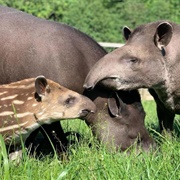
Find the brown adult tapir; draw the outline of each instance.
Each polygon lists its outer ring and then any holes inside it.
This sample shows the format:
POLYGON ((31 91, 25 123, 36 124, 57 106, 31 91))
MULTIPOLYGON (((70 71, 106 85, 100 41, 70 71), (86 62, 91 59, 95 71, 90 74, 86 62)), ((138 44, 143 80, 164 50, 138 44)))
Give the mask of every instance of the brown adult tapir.
POLYGON ((142 25, 131 31, 128 27, 124 27, 123 32, 124 36, 127 41, 123 47, 117 49, 105 56, 94 65, 87 77, 85 81, 84 87, 91 88, 101 81, 104 85, 117 90, 129 90, 141 88, 149 88, 150 93, 153 95, 157 105, 157 112, 161 131, 164 129, 168 130, 173 130, 173 122, 175 114, 180 114, 180 80, 179 76, 180 66, 180 26, 172 22, 166 21, 159 21, 142 25))
MULTIPOLYGON (((0 84, 8 83, 37 76, 41 74, 67 88, 82 94, 84 90, 83 85, 86 76, 96 61, 106 55, 106 51, 91 38, 85 34, 72 27, 59 23, 38 18, 20 11, 10 8, 1 6, 0 9, 0 70, 0 84)), ((116 138, 120 138, 117 145, 123 149, 125 149, 134 143, 137 138, 148 148, 150 147, 153 142, 144 126, 144 114, 140 100, 138 97, 139 95, 137 91, 131 94, 135 100, 129 103, 128 108, 121 109, 118 97, 114 96, 116 103, 111 103, 111 108, 104 108, 107 104, 111 93, 107 92, 104 90, 98 88, 93 91, 93 99, 90 91, 84 92, 84 94, 93 100, 97 107, 97 111, 94 115, 85 117, 86 122, 92 126, 96 123, 100 113, 103 125, 103 119, 110 122, 115 120, 121 122, 115 127, 120 129, 123 122, 126 129, 122 134, 122 131, 117 132, 116 138), (128 133, 129 128, 130 129, 134 130, 133 138, 128 133), (112 116, 109 111, 111 111, 114 107, 116 114, 112 116), (126 112, 127 115, 121 116, 122 112, 126 112), (137 122, 135 127, 133 121, 137 122), (131 109, 132 106, 133 112, 131 109)), ((57 137, 66 142, 63 131, 59 125, 56 123, 46 127, 46 131, 56 146, 58 146, 59 141, 56 142, 57 137), (55 140, 54 137, 51 133, 55 134, 55 140)), ((121 97, 121 91, 116 93, 121 97)), ((109 132, 109 136, 113 138, 111 132, 109 132)), ((106 131, 102 131, 102 133, 106 133, 106 131)))

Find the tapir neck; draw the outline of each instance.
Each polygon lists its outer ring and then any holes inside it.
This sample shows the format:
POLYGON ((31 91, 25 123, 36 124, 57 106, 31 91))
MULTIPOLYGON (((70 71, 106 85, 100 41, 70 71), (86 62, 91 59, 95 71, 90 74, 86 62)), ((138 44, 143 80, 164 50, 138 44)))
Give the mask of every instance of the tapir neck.
POLYGON ((180 67, 179 63, 176 63, 176 65, 172 65, 172 63, 169 58, 168 56, 165 60, 164 67, 164 78, 165 80, 163 84, 157 87, 154 87, 154 89, 158 95, 158 96, 163 103, 164 101, 164 105, 176 113, 180 113, 180 102, 179 104, 180 96, 180 84, 178 83, 179 79, 180 78, 176 75, 180 73, 177 71, 180 67))

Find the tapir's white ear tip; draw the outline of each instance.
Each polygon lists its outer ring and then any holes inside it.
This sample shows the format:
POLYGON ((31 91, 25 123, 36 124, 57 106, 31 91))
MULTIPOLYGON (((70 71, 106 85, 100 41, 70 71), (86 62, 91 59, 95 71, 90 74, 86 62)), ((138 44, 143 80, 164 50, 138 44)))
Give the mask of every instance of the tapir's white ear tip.
POLYGON ((44 78, 46 79, 44 75, 40 75, 35 78, 35 79, 44 78))

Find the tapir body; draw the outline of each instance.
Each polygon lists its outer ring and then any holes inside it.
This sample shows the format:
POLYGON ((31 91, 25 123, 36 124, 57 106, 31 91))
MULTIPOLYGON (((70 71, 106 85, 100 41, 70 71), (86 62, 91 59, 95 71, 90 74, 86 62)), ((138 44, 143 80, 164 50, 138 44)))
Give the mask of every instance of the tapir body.
MULTIPOLYGON (((84 93, 83 84, 87 74, 95 63, 106 54, 106 51, 87 35, 73 28, 66 25, 38 18, 14 9, 5 7, 0 7, 0 23, 4 25, 0 29, 0 47, 0 55, 1 59, 0 64, 0 84, 8 83, 36 76, 42 74, 48 78, 66 87, 79 93, 84 93)), ((85 120, 87 123, 96 119, 104 106, 109 101, 107 96, 102 100, 100 96, 101 91, 93 91, 98 103, 95 102, 97 109, 96 113, 85 120)), ((46 128, 50 137, 52 129, 56 132, 56 139, 61 135, 58 131, 59 127, 56 123, 46 128)), ((111 117, 107 109, 106 110, 106 115, 102 113, 101 117, 111 121, 115 117, 111 117)), ((143 126, 140 122, 144 121, 144 115, 137 113, 139 126, 143 126)), ((119 146, 124 147, 124 141, 119 142, 119 146)), ((90 97, 90 92, 85 92, 86 96, 90 97)), ((138 132, 136 135, 137 138, 141 132, 138 132)), ((131 118, 134 118, 133 114, 131 118)), ((54 140, 52 136, 51 140, 54 140)))
POLYGON ((22 142, 21 141, 25 142, 28 136, 39 127, 44 124, 50 124, 57 121, 65 119, 69 119, 82 118, 91 113, 95 112, 96 108, 94 103, 88 98, 82 95, 68 89, 51 80, 47 79, 43 76, 38 76, 36 79, 34 78, 27 79, 12 83, 3 85, 0 85, 0 133, 4 137, 6 145, 12 144, 16 146, 20 146, 22 142))
POLYGON ((118 90, 129 90, 141 88, 149 88, 150 93, 152 94, 157 104, 157 110, 161 131, 164 129, 168 130, 173 130, 173 121, 175 114, 180 114, 180 76, 179 78, 180 64, 180 26, 172 22, 166 21, 159 21, 142 25, 138 27, 132 32, 128 27, 124 27, 124 36, 127 41, 123 47, 117 49, 105 56, 94 65, 87 77, 84 87, 89 88, 94 87, 99 82, 110 88, 118 90))

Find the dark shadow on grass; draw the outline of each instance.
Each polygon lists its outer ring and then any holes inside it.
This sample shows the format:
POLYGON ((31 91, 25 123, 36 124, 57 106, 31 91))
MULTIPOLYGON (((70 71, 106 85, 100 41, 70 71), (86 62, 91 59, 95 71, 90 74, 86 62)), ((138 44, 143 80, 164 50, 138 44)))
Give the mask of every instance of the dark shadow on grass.
POLYGON ((60 141, 62 140, 57 139, 58 143, 59 143, 58 148, 53 145, 50 139, 43 134, 38 130, 37 131, 39 132, 33 132, 32 136, 35 136, 33 141, 27 143, 26 141, 26 146, 28 149, 29 154, 34 157, 39 159, 43 159, 44 157, 48 155, 48 156, 53 157, 55 154, 55 152, 57 156, 61 158, 61 156, 67 153, 70 146, 71 146, 76 143, 76 142, 80 140, 81 136, 78 132, 70 131, 69 131, 63 134, 67 138, 67 142, 64 144, 60 141))

